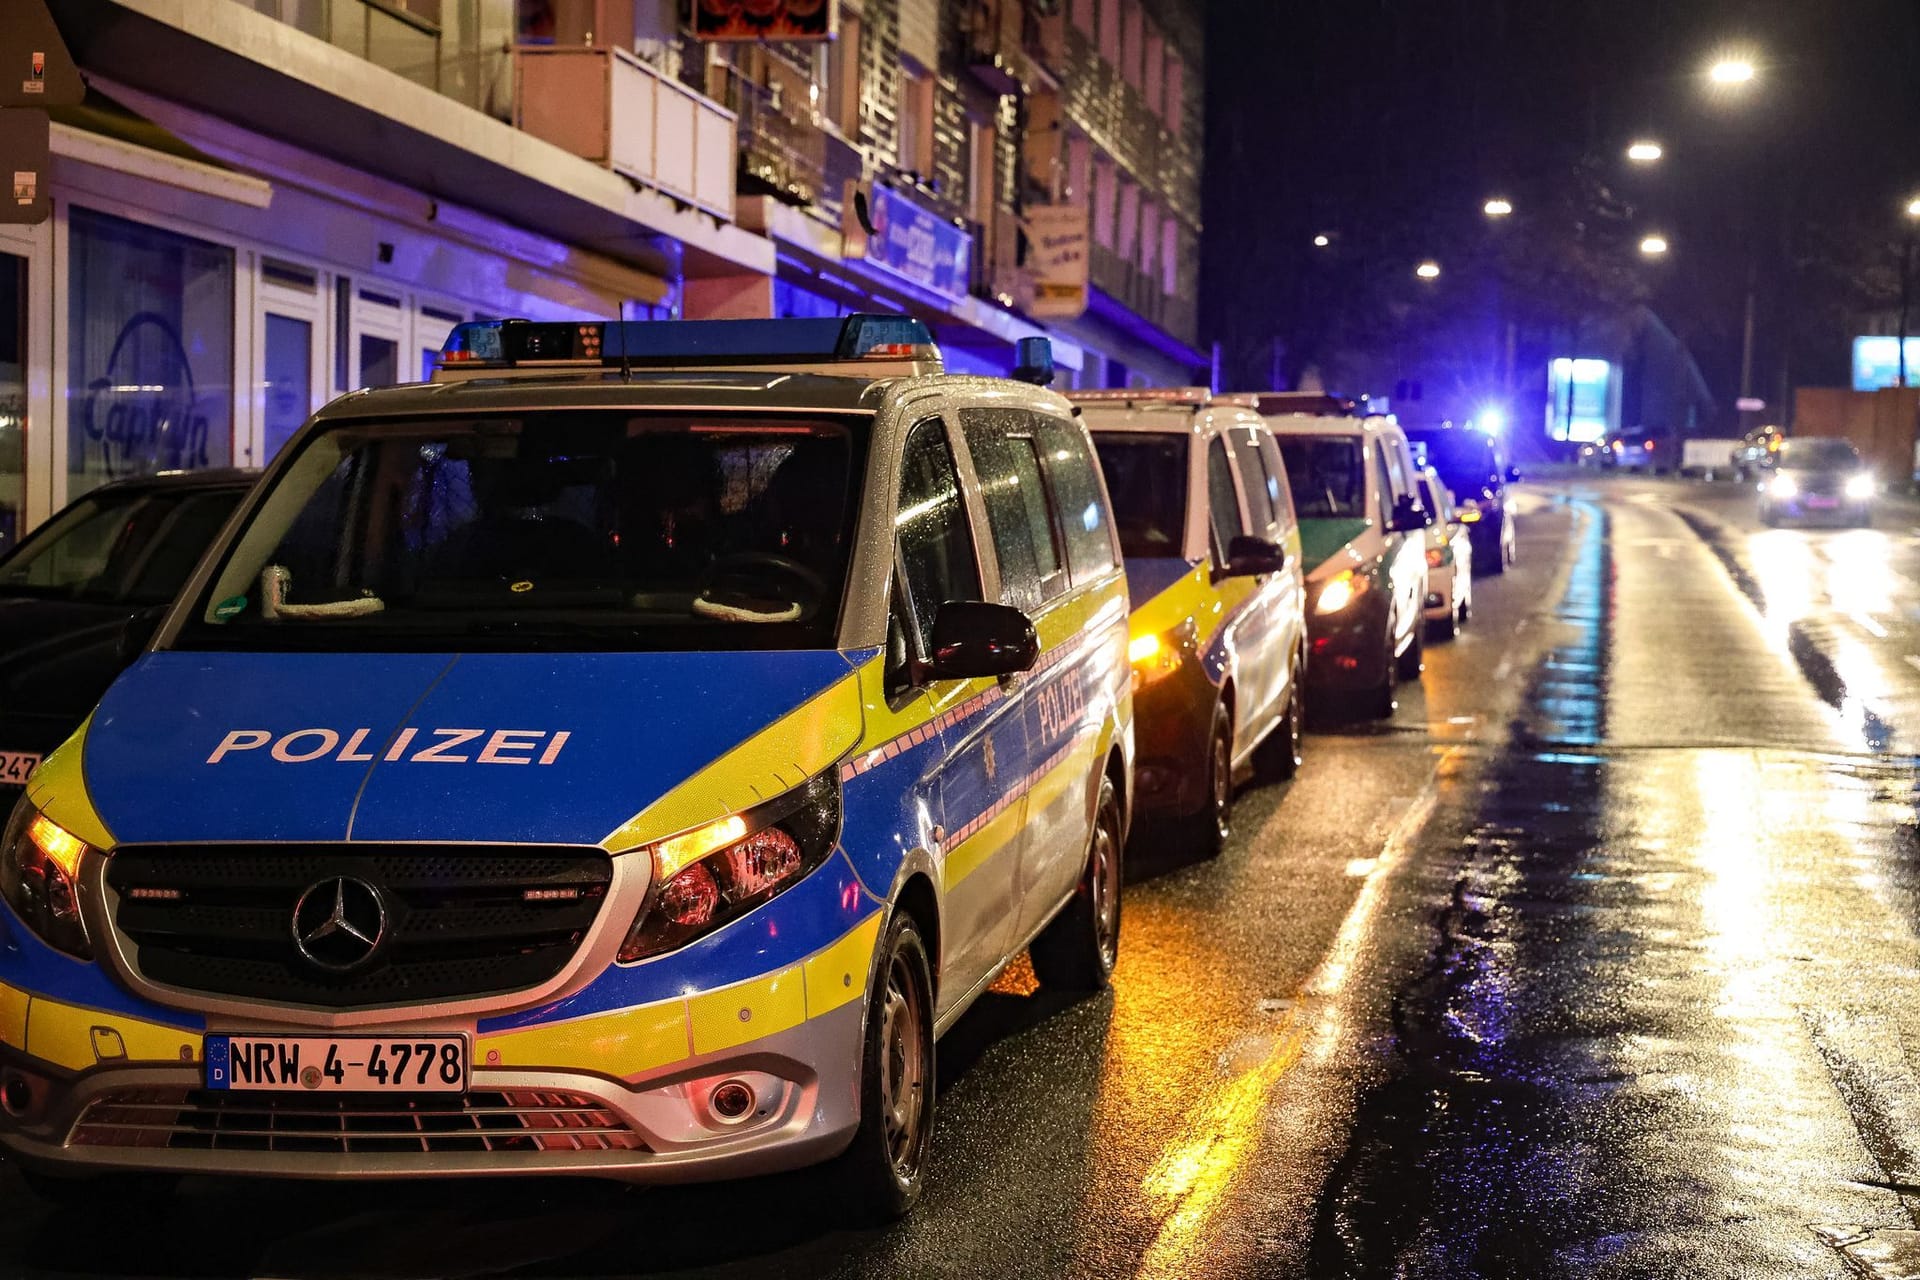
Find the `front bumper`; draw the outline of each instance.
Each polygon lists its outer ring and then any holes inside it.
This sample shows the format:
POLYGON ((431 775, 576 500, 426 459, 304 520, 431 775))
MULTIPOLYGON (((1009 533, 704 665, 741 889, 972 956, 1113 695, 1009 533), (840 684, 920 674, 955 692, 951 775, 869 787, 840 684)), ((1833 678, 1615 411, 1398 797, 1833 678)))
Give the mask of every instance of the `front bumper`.
POLYGON ((1388 664, 1391 659, 1390 620, 1385 593, 1376 587, 1345 610, 1331 616, 1309 611, 1308 626, 1310 657, 1306 667, 1309 693, 1354 693, 1378 688, 1388 677, 1388 664))
POLYGON ((1808 524, 1856 525, 1871 519, 1872 503, 1838 497, 1833 506, 1813 506, 1805 495, 1792 499, 1768 499, 1763 502, 1763 513, 1770 513, 1774 520, 1808 524))
POLYGON ((1136 807, 1141 813, 1185 816, 1199 810, 1207 801, 1207 741, 1220 691, 1207 672, 1207 664, 1188 646, 1178 667, 1139 687, 1134 692, 1136 807))

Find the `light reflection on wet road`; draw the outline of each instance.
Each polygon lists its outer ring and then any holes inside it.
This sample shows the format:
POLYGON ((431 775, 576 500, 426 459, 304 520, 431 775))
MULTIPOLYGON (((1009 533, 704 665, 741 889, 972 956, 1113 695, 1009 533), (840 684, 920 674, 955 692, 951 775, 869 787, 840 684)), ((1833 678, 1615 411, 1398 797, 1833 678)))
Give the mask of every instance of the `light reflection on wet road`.
POLYGON ((1920 864, 1913 763, 1920 706, 1920 519, 1836 534, 1760 529, 1732 488, 1577 478, 1531 487, 1517 571, 1476 585, 1477 620, 1459 642, 1431 650, 1427 679, 1388 727, 1314 735, 1300 780, 1244 793, 1236 838, 1217 862, 1192 865, 1134 849, 1122 965, 1112 995, 1072 1003, 1010 977, 941 1046, 942 1106, 926 1203, 910 1222, 872 1233, 839 1226, 805 1174, 729 1187, 648 1191, 581 1182, 290 1188, 190 1182, 167 1208, 103 1231, 84 1214, 45 1212, 1 1172, 0 1274, 917 1276, 1847 1275, 1847 1261, 1908 1249, 1920 1202, 1920 864))

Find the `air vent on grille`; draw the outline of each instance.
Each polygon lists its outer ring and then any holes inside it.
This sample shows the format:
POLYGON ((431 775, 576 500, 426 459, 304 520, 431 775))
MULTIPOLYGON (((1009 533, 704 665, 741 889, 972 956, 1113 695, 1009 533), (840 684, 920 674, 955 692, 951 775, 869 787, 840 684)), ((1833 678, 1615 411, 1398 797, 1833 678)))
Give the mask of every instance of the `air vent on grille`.
MULTIPOLYGON (((128 940, 139 973, 154 983, 244 999, 338 1008, 432 1002, 526 989, 553 978, 575 953, 605 899, 613 869, 605 853, 581 849, 475 850, 367 845, 354 847, 265 845, 204 848, 137 846, 118 849, 108 864, 107 883, 119 897, 114 923, 128 940), (294 914, 303 894, 340 877, 373 889, 384 912, 359 922, 365 936, 381 935, 365 955, 297 945, 294 914)), ((328 886, 313 904, 323 922, 333 890, 328 886)))
POLYGON ((647 1151, 647 1145, 617 1114, 589 1096, 554 1090, 480 1091, 461 1096, 402 1099, 388 1097, 238 1094, 160 1087, 114 1091, 89 1103, 67 1139, 72 1146, 189 1150, 385 1154, 477 1152, 647 1151))

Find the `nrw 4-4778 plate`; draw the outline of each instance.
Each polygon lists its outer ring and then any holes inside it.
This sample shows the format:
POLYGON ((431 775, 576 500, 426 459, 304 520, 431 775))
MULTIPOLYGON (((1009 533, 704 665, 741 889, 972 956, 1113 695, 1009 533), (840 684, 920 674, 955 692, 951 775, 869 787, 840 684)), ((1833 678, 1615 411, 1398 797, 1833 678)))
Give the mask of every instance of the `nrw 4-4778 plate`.
POLYGON ((307 1037, 212 1035, 205 1038, 206 1087, 213 1090, 369 1093, 459 1093, 467 1088, 469 1055, 465 1036, 364 1037, 360 1036, 307 1037))

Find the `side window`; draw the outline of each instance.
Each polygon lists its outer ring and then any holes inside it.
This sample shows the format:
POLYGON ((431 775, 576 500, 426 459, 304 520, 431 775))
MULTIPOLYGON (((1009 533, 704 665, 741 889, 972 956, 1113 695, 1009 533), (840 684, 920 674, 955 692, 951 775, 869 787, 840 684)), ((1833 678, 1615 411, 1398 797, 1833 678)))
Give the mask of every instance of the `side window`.
POLYGON ((1002 602, 1031 612, 1067 588, 1067 576, 1028 414, 1017 411, 962 409, 961 423, 984 499, 989 526, 1001 572, 1002 602))
POLYGON ((1236 487, 1228 462, 1227 447, 1223 438, 1217 436, 1209 443, 1207 459, 1207 474, 1209 501, 1209 513, 1216 555, 1223 564, 1232 538, 1245 532, 1239 507, 1236 487))
POLYGON ((1366 446, 1374 461, 1380 491, 1379 502, 1379 518, 1384 526, 1390 525, 1396 498, 1396 491, 1387 461, 1384 443, 1377 439, 1368 442, 1366 446))
POLYGON ((904 609, 912 616, 902 621, 917 640, 921 656, 931 653, 933 620, 940 603, 950 600, 979 600, 983 594, 972 536, 953 458, 942 422, 937 417, 915 425, 903 450, 901 488, 896 520, 897 555, 904 588, 904 609))
POLYGON ((1239 467, 1241 484, 1252 526, 1250 531, 1262 537, 1271 537, 1274 531, 1275 517, 1274 501, 1265 462, 1253 430, 1246 428, 1234 428, 1229 432, 1239 467))
POLYGON ((1077 425, 1044 415, 1034 415, 1036 438, 1064 533, 1072 580, 1076 587, 1112 570, 1117 562, 1113 528, 1098 471, 1084 433, 1077 425))
POLYGON ((1271 434, 1263 430, 1258 433, 1260 453, 1265 467, 1276 520, 1276 537, 1284 538, 1297 524, 1291 490, 1284 462, 1276 441, 1271 434))
POLYGON ((1405 467, 1403 447, 1391 438, 1382 438, 1379 444, 1391 485, 1391 493, 1388 498, 1389 509, 1403 496, 1417 496, 1405 467))

